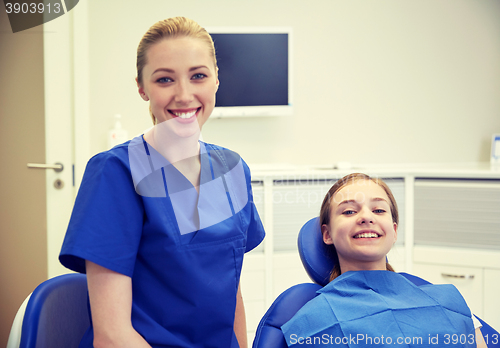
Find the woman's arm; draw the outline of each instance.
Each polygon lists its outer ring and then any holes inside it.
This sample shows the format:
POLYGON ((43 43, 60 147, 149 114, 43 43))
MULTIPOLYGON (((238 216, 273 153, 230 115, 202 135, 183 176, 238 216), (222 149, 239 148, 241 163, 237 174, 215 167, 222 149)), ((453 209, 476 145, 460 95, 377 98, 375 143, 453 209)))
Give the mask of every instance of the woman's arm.
POLYGON ((240 283, 238 287, 237 298, 234 325, 234 329, 237 340, 239 344, 240 348, 247 348, 247 338, 246 319, 244 306, 241 292, 240 283))
POLYGON ((86 267, 88 287, 94 333, 94 348, 125 348, 129 347, 138 348, 152 348, 134 329, 131 322, 132 294, 132 289, 131 278, 116 272, 112 271, 86 260, 86 267))
POLYGON ((476 336, 476 340, 477 348, 487 348, 487 346, 484 340, 482 333, 481 334, 480 328, 478 328, 475 330, 476 336))

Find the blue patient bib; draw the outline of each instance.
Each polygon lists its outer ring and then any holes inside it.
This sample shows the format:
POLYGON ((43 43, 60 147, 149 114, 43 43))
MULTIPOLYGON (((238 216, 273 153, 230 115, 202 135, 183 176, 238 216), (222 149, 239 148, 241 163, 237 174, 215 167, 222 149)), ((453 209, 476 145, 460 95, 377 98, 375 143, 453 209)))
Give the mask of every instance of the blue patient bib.
POLYGON ((428 285, 416 286, 400 274, 388 271, 351 271, 343 274, 318 291, 318 295, 298 311, 293 318, 281 327, 289 347, 329 347, 333 346, 346 347, 475 347, 475 332, 469 308, 458 290, 452 285, 428 285))

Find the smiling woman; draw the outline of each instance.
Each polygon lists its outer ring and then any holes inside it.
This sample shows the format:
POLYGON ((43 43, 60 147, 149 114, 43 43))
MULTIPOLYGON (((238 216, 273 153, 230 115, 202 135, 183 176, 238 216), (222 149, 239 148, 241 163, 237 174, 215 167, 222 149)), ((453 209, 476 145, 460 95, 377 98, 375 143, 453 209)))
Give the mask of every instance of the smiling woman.
MULTIPOLYGON (((167 122, 162 128, 166 130, 170 128, 171 136, 182 137, 199 136, 200 130, 214 109, 215 103, 215 95, 218 85, 216 74, 212 59, 208 53, 205 44, 199 39, 187 37, 175 37, 162 40, 150 47, 146 56, 147 62, 142 71, 143 82, 138 84, 139 93, 144 100, 150 102, 150 109, 155 124, 167 122)), ((151 140, 155 135, 146 133, 146 140, 151 140)), ((178 139, 169 138, 174 142, 178 139)))
POLYGON ((218 88, 217 69, 211 36, 194 21, 179 17, 158 22, 150 28, 141 41, 137 54, 137 83, 139 95, 149 106, 154 127, 131 140, 93 157, 88 163, 61 251, 60 260, 65 266, 75 271, 87 273, 92 324, 83 337, 80 347, 117 347, 124 348, 155 347, 246 347, 246 322, 239 282, 244 254, 259 245, 264 237, 264 230, 253 201, 249 168, 239 155, 229 150, 199 140, 200 131, 214 109, 216 92, 218 88))
MULTIPOLYGON (((177 17, 162 21, 153 25, 143 37, 137 49, 137 83, 140 89, 143 87, 144 80, 143 73, 145 67, 150 60, 152 54, 150 50, 151 47, 160 43, 164 40, 178 38, 187 38, 194 39, 198 45, 205 45, 201 52, 203 56, 203 64, 206 64, 205 68, 211 67, 218 84, 217 76, 218 70, 214 44, 212 39, 206 30, 202 28, 195 22, 183 17, 177 17)), ((166 72, 172 73, 173 71, 168 67, 164 67, 160 64, 157 68, 166 72)), ((154 53, 161 53, 162 49, 157 47, 154 53)), ((151 114, 154 125, 157 122, 153 113, 151 114)), ((139 90, 143 99, 148 98, 139 90)), ((194 69, 198 67, 195 65, 189 68, 194 69)))

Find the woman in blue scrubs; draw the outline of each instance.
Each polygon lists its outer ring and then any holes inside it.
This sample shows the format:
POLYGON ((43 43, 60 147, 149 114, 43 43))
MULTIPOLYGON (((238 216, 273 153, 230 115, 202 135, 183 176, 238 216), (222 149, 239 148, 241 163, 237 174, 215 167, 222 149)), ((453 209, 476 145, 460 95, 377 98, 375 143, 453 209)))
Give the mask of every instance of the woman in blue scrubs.
POLYGON ((318 295, 301 308, 290 321, 281 327, 289 347, 301 346, 318 347, 334 346, 387 347, 433 347, 437 346, 476 347, 485 347, 478 320, 473 316, 458 290, 453 285, 428 285, 417 287, 403 276, 395 272, 387 262, 387 254, 397 240, 398 214, 397 204, 389 187, 381 180, 356 172, 344 177, 334 184, 325 197, 320 212, 320 220, 323 242, 328 246, 334 264, 329 283, 318 291, 318 295))
POLYGON ((246 347, 246 323, 239 282, 244 253, 256 247, 264 239, 264 230, 253 201, 249 167, 236 153, 218 146, 199 141, 200 131, 215 106, 215 95, 219 84, 214 46, 210 35, 194 21, 181 17, 159 21, 149 29, 140 42, 137 53, 137 86, 141 98, 149 103, 154 126, 142 135, 95 156, 88 163, 75 204, 60 256, 61 263, 72 270, 87 274, 92 323, 79 347, 246 347))

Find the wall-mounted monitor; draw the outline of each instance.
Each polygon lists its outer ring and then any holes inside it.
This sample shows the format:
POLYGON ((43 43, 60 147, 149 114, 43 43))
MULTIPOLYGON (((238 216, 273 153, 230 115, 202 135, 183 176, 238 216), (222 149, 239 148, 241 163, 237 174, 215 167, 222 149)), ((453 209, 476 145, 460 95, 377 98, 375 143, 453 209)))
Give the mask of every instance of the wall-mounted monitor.
POLYGON ((292 102, 292 61, 291 57, 292 35, 292 28, 271 28, 223 27, 219 28, 207 28, 214 41, 219 71, 219 77, 220 85, 216 95, 216 105, 211 117, 241 117, 264 116, 278 116, 291 115, 293 111, 292 102))

